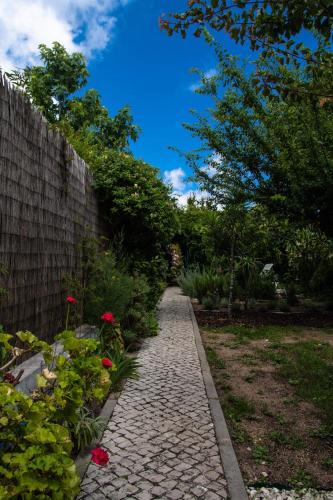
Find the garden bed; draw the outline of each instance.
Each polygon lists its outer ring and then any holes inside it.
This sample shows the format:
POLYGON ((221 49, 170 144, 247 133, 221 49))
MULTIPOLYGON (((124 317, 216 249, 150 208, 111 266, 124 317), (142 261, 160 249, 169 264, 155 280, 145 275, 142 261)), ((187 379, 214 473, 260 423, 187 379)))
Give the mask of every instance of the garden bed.
MULTIPOLYGON (((333 312, 296 312, 252 311, 234 311, 232 324, 241 324, 250 326, 271 325, 301 325, 313 327, 333 327, 333 312)), ((220 326, 230 324, 226 310, 213 310, 213 311, 201 309, 197 304, 193 304, 197 320, 199 325, 214 326, 220 326)))
POLYGON ((201 333, 217 390, 244 478, 248 485, 271 485, 290 488, 313 487, 332 490, 333 483, 333 329, 325 328, 267 326, 255 327, 235 325, 220 327, 201 327, 201 333))

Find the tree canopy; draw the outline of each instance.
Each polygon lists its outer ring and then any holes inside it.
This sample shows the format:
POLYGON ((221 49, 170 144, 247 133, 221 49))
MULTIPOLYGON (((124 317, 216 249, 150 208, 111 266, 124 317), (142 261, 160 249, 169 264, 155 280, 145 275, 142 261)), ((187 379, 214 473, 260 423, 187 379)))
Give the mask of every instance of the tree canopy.
MULTIPOLYGON (((218 203, 225 205, 260 203, 273 212, 307 223, 315 224, 331 234, 333 225, 333 167, 331 138, 333 131, 332 105, 330 101, 324 103, 317 97, 306 95, 295 101, 288 95, 271 100, 258 93, 252 75, 247 76, 235 59, 216 46, 219 62, 216 75, 208 80, 203 74, 202 87, 197 91, 211 96, 214 104, 205 115, 195 113, 196 122, 184 125, 191 133, 202 141, 202 150, 186 155, 195 172, 196 177, 203 187, 214 196, 218 203)), ((283 79, 289 70, 270 59, 260 63, 274 66, 275 71, 280 72, 283 79)), ((302 81, 303 73, 295 68, 293 78, 302 81)))
MULTIPOLYGON (((317 73, 324 72, 327 67, 332 69, 333 65, 332 55, 329 49, 332 43, 333 29, 333 4, 328 0, 188 0, 187 9, 182 12, 169 14, 161 17, 160 26, 170 35, 178 32, 185 38, 190 28, 194 28, 193 34, 198 37, 207 32, 206 27, 225 32, 237 43, 243 44, 248 42, 252 50, 259 51, 265 57, 278 55, 281 64, 288 64, 292 61, 297 66, 307 66, 309 73, 317 73), (305 30, 316 35, 318 40, 317 49, 311 50, 296 36, 305 30)), ((320 79, 314 87, 302 86, 302 91, 333 97, 333 88, 330 81, 320 86, 320 79)), ((268 95, 270 87, 276 82, 267 71, 263 74, 258 72, 264 81, 258 80, 257 87, 261 90, 265 89, 268 95)), ((296 92, 295 84, 292 90, 296 92)))

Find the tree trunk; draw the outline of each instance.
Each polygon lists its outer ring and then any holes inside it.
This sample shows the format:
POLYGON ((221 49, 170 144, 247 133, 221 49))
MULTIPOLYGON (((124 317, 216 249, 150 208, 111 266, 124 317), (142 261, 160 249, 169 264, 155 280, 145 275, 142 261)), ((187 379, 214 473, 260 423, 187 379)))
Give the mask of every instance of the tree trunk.
POLYGON ((231 320, 232 318, 232 304, 233 300, 234 280, 234 276, 235 270, 234 261, 235 239, 235 231, 233 231, 232 239, 231 239, 230 260, 230 266, 229 270, 230 274, 229 293, 228 306, 228 319, 231 320))

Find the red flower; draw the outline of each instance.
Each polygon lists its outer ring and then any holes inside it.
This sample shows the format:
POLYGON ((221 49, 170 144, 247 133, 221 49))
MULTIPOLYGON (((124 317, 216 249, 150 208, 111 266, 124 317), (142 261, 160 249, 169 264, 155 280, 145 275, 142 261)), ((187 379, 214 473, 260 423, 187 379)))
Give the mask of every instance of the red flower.
POLYGON ((77 302, 75 298, 71 296, 68 296, 66 299, 67 302, 70 303, 75 303, 77 302))
POLYGON ((111 360, 108 358, 102 358, 101 362, 104 367, 111 368, 113 364, 111 360))
POLYGON ((106 312, 101 315, 101 320, 107 323, 113 324, 115 322, 115 318, 113 314, 109 312, 106 312))
POLYGON ((15 382, 15 378, 12 373, 9 372, 5 374, 4 377, 3 377, 6 382, 13 384, 15 382))
POLYGON ((109 456, 107 452, 101 448, 96 448, 92 450, 91 449, 92 461, 95 463, 99 465, 105 465, 107 464, 109 460, 109 456))

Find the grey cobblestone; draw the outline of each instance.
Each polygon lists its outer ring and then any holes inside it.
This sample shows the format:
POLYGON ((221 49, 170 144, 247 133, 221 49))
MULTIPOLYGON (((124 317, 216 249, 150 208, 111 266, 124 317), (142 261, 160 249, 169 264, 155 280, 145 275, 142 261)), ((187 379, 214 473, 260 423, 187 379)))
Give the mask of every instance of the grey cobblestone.
POLYGON ((138 500, 163 499, 227 499, 226 486, 200 366, 187 300, 176 288, 169 288, 164 294, 159 313, 160 335, 145 341, 138 356, 141 367, 139 380, 127 382, 101 441, 101 446, 106 448, 110 455, 110 463, 103 468, 91 463, 82 482, 82 489, 78 498, 87 499, 111 499, 134 498, 138 500))

